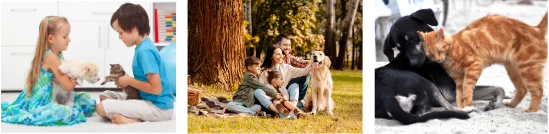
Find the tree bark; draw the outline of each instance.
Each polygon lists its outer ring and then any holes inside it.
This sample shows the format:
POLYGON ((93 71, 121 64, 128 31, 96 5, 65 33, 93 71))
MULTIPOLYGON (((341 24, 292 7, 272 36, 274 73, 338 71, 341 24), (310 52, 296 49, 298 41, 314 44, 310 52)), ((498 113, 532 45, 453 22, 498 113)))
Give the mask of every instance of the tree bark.
MULTIPOLYGON (((363 45, 359 45, 359 51, 358 49, 359 53, 358 62, 357 66, 358 70, 362 70, 363 60, 363 49, 362 51, 363 45)), ((362 40, 358 43, 361 44, 362 44, 362 40)), ((359 36, 362 36, 362 32, 361 35, 359 36)))
POLYGON ((337 60, 334 66, 334 69, 343 70, 344 66, 344 59, 346 52, 346 50, 347 42, 350 36, 351 30, 353 26, 352 24, 353 24, 356 14, 358 8, 359 2, 358 0, 352 0, 350 4, 351 4, 351 8, 350 9, 346 15, 345 19, 342 21, 343 29, 343 33, 341 38, 339 42, 339 51, 337 60))
POLYGON ((327 18, 325 38, 324 51, 325 55, 330 57, 331 62, 332 61, 336 61, 333 59, 336 59, 335 48, 336 41, 335 38, 335 25, 334 27, 335 19, 335 12, 334 7, 335 9, 335 0, 325 0, 327 1, 326 6, 326 14, 327 18))
POLYGON ((193 0, 189 2, 189 39, 188 43, 189 51, 189 65, 188 72, 192 77, 192 81, 206 85, 213 85, 226 91, 232 91, 234 86, 240 82, 244 72, 245 68, 243 63, 246 53, 243 34, 243 4, 241 0, 226 0, 222 1, 212 0, 193 0))
MULTIPOLYGON (((247 30, 248 30, 250 35, 253 35, 252 20, 252 0, 246 0, 244 6, 244 13, 245 17, 244 17, 247 22, 248 20, 247 30)), ((247 48, 246 52, 246 56, 254 56, 254 52, 255 52, 254 48, 247 48)))
MULTIPOLYGON (((352 53, 351 68, 350 66, 351 70, 354 70, 355 68, 355 50, 356 52, 355 48, 356 48, 354 44, 354 40, 353 42, 352 49, 352 53)), ((355 36, 356 34, 355 29, 353 29, 352 34, 352 36, 353 40, 356 36, 355 36)))

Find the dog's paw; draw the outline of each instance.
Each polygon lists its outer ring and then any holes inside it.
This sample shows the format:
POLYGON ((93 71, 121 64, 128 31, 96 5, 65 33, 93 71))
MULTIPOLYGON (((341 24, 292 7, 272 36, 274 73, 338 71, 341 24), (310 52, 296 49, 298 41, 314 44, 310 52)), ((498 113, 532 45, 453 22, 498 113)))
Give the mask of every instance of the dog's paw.
POLYGON ((473 112, 477 112, 477 113, 481 111, 476 108, 477 107, 471 106, 467 106, 465 107, 461 109, 459 109, 463 112, 469 113, 473 112))
POLYGON ((334 113, 330 111, 329 110, 328 115, 333 116, 334 116, 334 113))
POLYGON ((495 101, 490 101, 488 105, 487 104, 486 109, 485 111, 497 109, 503 107, 503 103, 499 102, 498 102, 494 100, 495 101))

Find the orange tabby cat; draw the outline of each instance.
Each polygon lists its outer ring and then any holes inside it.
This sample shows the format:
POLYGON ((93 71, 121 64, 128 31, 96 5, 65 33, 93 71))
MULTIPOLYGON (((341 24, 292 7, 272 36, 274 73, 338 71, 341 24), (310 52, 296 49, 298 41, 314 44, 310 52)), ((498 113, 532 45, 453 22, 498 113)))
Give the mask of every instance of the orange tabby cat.
POLYGON ((508 75, 512 81, 516 89, 516 93, 511 102, 503 103, 509 107, 514 107, 519 104, 528 91, 531 93, 532 100, 530 106, 525 112, 535 112, 538 110, 543 90, 543 68, 547 58, 547 42, 545 38, 547 30, 547 11, 545 15, 537 26, 530 26, 518 20, 498 15, 488 15, 473 22, 464 29, 456 34, 449 36, 444 36, 444 31, 442 28, 438 30, 427 33, 418 32, 424 44, 424 49, 427 57, 436 62, 441 63, 447 72, 456 81, 457 103, 457 107, 462 108, 472 104, 473 90, 482 72, 483 68, 495 64, 501 64, 505 66, 508 75))

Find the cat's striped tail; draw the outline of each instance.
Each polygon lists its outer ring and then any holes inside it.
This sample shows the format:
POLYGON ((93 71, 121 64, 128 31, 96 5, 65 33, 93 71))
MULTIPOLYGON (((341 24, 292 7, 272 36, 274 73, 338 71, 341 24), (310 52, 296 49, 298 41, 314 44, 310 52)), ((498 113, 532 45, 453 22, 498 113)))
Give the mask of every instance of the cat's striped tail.
POLYGON ((541 21, 536 27, 540 29, 544 37, 545 35, 546 37, 548 24, 547 15, 548 15, 547 10, 544 16, 541 21))

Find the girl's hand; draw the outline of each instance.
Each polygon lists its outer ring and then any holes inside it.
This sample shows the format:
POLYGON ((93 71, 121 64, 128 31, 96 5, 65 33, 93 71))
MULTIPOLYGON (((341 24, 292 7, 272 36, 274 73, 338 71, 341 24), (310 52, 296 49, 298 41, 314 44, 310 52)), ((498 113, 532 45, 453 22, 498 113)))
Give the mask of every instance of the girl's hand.
POLYGON ((277 93, 276 98, 277 99, 283 99, 283 96, 279 93, 277 93))
POLYGON ((60 84, 56 77, 53 77, 52 80, 55 84, 60 84))
POLYGON ((286 98, 281 99, 284 101, 290 101, 286 98))
POLYGON ((129 77, 126 73, 124 76, 120 77, 115 81, 115 85, 117 85, 119 87, 124 88, 128 86, 129 85, 129 81, 133 78, 129 77))

